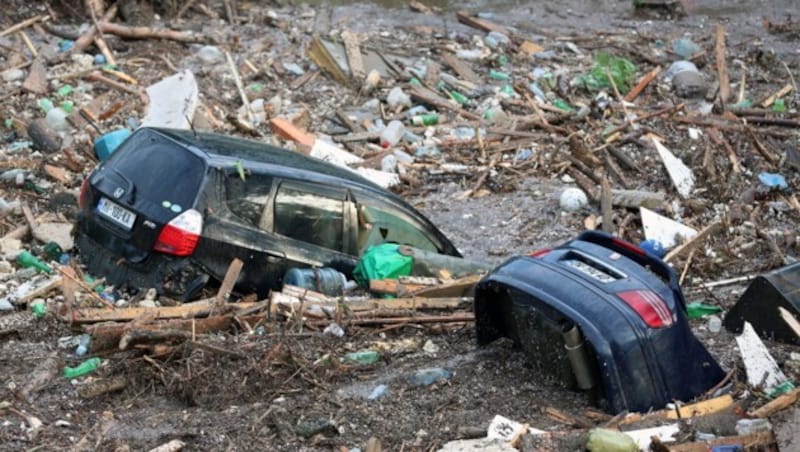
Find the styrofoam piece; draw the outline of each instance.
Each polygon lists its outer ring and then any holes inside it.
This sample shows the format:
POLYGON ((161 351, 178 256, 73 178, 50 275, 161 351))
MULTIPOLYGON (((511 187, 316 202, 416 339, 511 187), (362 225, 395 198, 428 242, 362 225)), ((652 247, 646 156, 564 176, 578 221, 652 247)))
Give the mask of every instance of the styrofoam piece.
POLYGON ((363 159, 339 147, 335 144, 318 138, 314 142, 309 155, 318 159, 326 161, 339 166, 346 166, 351 164, 355 164, 363 162, 363 159))
POLYGON ((183 129, 189 129, 191 120, 198 104, 198 88, 193 72, 185 70, 161 80, 146 89, 149 99, 149 103, 146 114, 141 123, 141 127, 159 127, 183 129))
POLYGON ((384 188, 388 188, 400 184, 400 179, 398 174, 364 167, 358 167, 355 171, 363 177, 384 188))
POLYGON ((698 232, 697 230, 678 222, 660 215, 653 211, 644 207, 640 207, 640 214, 646 239, 651 240, 655 240, 661 243, 665 249, 672 248, 678 244, 678 239, 685 241, 695 236, 698 232))
POLYGON ((687 166, 668 149, 655 137, 651 138, 668 173, 676 189, 681 197, 686 198, 689 196, 694 186, 695 180, 690 168, 687 166))
POLYGON ((524 432, 525 434, 526 426, 518 422, 512 420, 500 415, 496 415, 491 422, 487 431, 487 437, 493 439, 500 439, 509 443, 515 443, 524 432))
POLYGON ((638 447, 643 451, 648 451, 652 442, 652 437, 655 436, 663 443, 672 442, 676 441, 674 435, 680 432, 680 426, 676 423, 655 427, 623 432, 634 440, 638 447))
POLYGON ((770 353, 749 322, 744 322, 743 333, 735 338, 738 345, 741 356, 745 366, 748 382, 752 386, 760 386, 766 391, 788 380, 770 353))

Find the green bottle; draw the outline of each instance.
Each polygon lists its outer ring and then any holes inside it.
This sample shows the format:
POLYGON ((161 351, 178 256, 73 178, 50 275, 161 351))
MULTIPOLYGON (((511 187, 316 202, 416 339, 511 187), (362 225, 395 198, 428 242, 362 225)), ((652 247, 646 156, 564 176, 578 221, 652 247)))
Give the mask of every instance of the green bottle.
POLYGON ((362 350, 360 351, 352 352, 345 355, 342 359, 345 362, 347 362, 365 365, 369 364, 373 364, 378 361, 379 357, 380 357, 379 352, 372 350, 362 350))
POLYGON ((35 318, 43 318, 46 314, 46 303, 42 300, 34 300, 30 305, 31 310, 35 318))
POLYGON ((422 115, 416 115, 412 117, 412 124, 416 126, 428 126, 437 124, 439 120, 438 114, 424 114, 422 115))
POLYGON ((566 112, 572 112, 573 110, 571 106, 565 101, 561 99, 557 99, 553 104, 555 107, 566 112))
POLYGON ((469 101, 467 97, 460 93, 456 91, 451 91, 448 93, 451 98, 460 104, 465 105, 469 103, 469 101))
POLYGON ((17 264, 25 268, 34 268, 40 271, 48 274, 52 273, 52 269, 28 251, 23 251, 19 253, 16 259, 17 264))
POLYGON ((774 103, 772 109, 775 112, 779 112, 779 113, 787 111, 786 110, 786 108, 784 99, 780 98, 779 98, 774 101, 774 103))
POLYGON ((722 308, 716 306, 705 304, 701 302, 692 302, 687 305, 687 315, 689 319, 696 319, 704 317, 711 314, 717 313, 722 311, 722 308))
POLYGON ((506 81, 510 80, 510 75, 506 73, 491 69, 489 72, 489 77, 495 80, 506 81))
POLYGON ((97 369, 101 363, 101 359, 97 357, 93 357, 85 361, 79 365, 75 367, 65 367, 63 373, 64 377, 69 379, 76 378, 89 373, 97 369))

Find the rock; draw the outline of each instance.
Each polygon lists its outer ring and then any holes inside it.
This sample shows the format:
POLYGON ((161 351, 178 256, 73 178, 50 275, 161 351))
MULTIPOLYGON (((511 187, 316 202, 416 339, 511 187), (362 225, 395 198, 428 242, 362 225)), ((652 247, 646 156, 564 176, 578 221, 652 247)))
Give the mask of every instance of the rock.
POLYGON ((774 430, 779 450, 796 450, 800 449, 800 406, 793 406, 786 414, 782 421, 776 422, 776 426, 774 430))
POLYGON ((316 418, 312 419, 301 420, 295 428, 295 432, 299 435, 305 438, 310 438, 318 434, 323 434, 327 436, 330 436, 338 434, 338 429, 334 422, 326 418, 316 418))
POLYGON ((27 132, 33 143, 35 148, 46 153, 52 153, 60 150, 62 141, 57 131, 44 119, 39 118, 33 121, 28 125, 27 132))
POLYGON ((37 58, 31 65, 29 71, 28 76, 21 87, 26 91, 36 94, 45 95, 48 93, 47 70, 42 62, 37 58))
POLYGON ((11 238, 2 238, 0 241, 0 253, 5 256, 9 257, 11 256, 15 257, 21 250, 21 242, 19 239, 11 238))
POLYGON ((677 95, 683 98, 700 98, 704 97, 708 89, 708 85, 699 72, 689 71, 684 71, 675 75, 672 80, 673 86, 677 95))
POLYGON ((43 242, 56 242, 64 252, 71 250, 74 246, 74 242, 72 236, 72 223, 51 222, 49 223, 41 223, 33 230, 32 235, 37 239, 43 242))
POLYGON ((578 188, 568 188, 562 192, 559 202, 562 209, 569 211, 576 211, 582 208, 588 204, 588 199, 584 191, 578 188))
POLYGON ((0 78, 7 82, 10 82, 20 80, 25 76, 25 72, 21 69, 16 68, 14 69, 9 69, 0 73, 0 78))

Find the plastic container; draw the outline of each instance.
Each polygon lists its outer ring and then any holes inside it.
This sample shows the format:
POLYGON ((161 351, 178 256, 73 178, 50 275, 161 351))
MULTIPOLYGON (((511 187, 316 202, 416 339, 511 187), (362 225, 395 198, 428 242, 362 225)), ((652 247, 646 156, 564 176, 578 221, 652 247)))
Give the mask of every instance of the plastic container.
POLYGON ((122 129, 106 133, 94 141, 94 152, 100 161, 105 161, 118 147, 123 142, 132 134, 128 129, 122 129))
POLYGON ((735 429, 738 435, 747 435, 762 432, 767 432, 772 430, 772 425, 767 419, 757 418, 752 419, 741 419, 737 421, 735 429))
POLYGON ((403 136, 405 129, 403 123, 397 120, 393 120, 381 131, 380 138, 380 143, 383 148, 388 148, 397 144, 403 136))
POLYGON ((332 268, 292 268, 285 273, 283 280, 283 284, 297 286, 332 296, 342 295, 345 286, 347 282, 345 275, 332 268))
POLYGON ((65 131, 69 130, 69 124, 66 119, 69 113, 60 108, 51 108, 47 113, 45 119, 50 126, 54 129, 58 131, 65 131))
POLYGON ((586 448, 592 452, 638 452, 640 449, 631 437, 620 431, 600 428, 595 428, 590 431, 589 438, 586 448))
POLYGON ((46 303, 42 300, 34 300, 30 305, 30 307, 34 317, 39 318, 43 318, 46 314, 46 303))
POLYGON ((389 93, 387 97, 387 102, 389 106, 393 109, 398 106, 411 107, 411 98, 399 87, 394 87, 389 93))

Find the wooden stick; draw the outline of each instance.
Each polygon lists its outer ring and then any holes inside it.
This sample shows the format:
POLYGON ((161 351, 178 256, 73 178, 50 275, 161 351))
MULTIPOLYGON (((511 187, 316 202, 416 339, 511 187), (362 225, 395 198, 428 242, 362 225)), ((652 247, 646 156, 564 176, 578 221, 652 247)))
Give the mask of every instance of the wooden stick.
POLYGON ((112 34, 120 37, 132 39, 164 39, 187 43, 201 42, 207 39, 203 36, 189 32, 184 32, 166 29, 160 29, 141 26, 131 27, 103 21, 100 21, 99 25, 101 32, 112 34))
POLYGON ((655 78, 659 74, 661 70, 661 66, 658 66, 646 74, 642 77, 634 88, 625 96, 624 100, 628 102, 633 102, 638 96, 655 78))
POLYGON ((196 0, 187 0, 183 5, 178 12, 175 17, 176 20, 180 19, 183 14, 194 4, 196 0))
POLYGON ((23 21, 17 24, 13 25, 6 29, 0 32, 0 37, 8 35, 24 29, 35 23, 42 21, 45 21, 49 19, 49 15, 41 15, 23 21))
MULTIPOLYGON (((373 318, 346 320, 345 323, 351 325, 369 325, 392 324, 410 324, 433 323, 471 322, 474 321, 474 313, 455 313, 447 316, 418 316, 390 318, 373 318)), ((308 323, 312 325, 318 325, 328 324, 328 321, 313 321, 308 323)))
POLYGON ((780 314, 782 318, 798 337, 800 339, 800 323, 788 310, 783 307, 778 307, 780 314))
POLYGON ((693 237, 671 251, 662 259, 667 262, 684 253, 693 249, 709 236, 715 232, 721 226, 721 222, 716 222, 706 227, 693 237))
POLYGON ((235 285, 243 267, 243 261, 235 257, 229 266, 229 267, 217 294, 216 295, 214 305, 218 307, 222 306, 230 298, 230 293, 235 285))
POLYGON ((98 21, 94 9, 91 5, 89 8, 92 21, 95 27, 98 31, 93 40, 95 44, 104 56, 108 64, 115 66, 117 65, 113 54, 107 44, 103 35, 102 31, 98 25, 98 21))
POLYGON ((722 145, 725 149, 732 166, 734 173, 740 174, 742 171, 741 165, 738 156, 735 151, 730 144, 721 134, 719 130, 715 128, 710 128, 707 132, 712 141, 714 141, 718 145, 722 145))
POLYGON ((100 71, 95 71, 86 75, 85 78, 91 80, 99 82, 114 88, 131 94, 142 95, 142 89, 134 87, 116 81, 106 77, 102 75, 100 71))
POLYGON ((241 78, 232 58, 229 52, 226 51, 225 53, 229 68, 234 78, 234 81, 248 116, 248 119, 251 125, 254 124, 254 116, 251 108, 250 103, 244 90, 243 84, 241 78))
POLYGON ((725 32, 726 33, 724 25, 718 23, 715 30, 716 43, 715 48, 716 63, 720 87, 719 95, 723 105, 727 103, 730 98, 730 83, 728 75, 726 59, 725 32))
POLYGON ((31 52, 33 57, 35 58, 39 55, 35 47, 23 29, 19 33, 20 38, 21 38, 26 46, 31 52))
POLYGON ((794 404, 800 399, 800 389, 796 389, 792 391, 782 395, 769 402, 748 414, 752 417, 765 418, 794 404))
POLYGON ((779 90, 766 98, 759 103, 762 108, 768 108, 774 103, 776 99, 783 97, 790 93, 794 89, 792 84, 787 84, 779 90))
POLYGON ((85 291, 86 291, 89 296, 95 300, 108 307, 112 309, 116 307, 110 302, 106 300, 101 297, 88 285, 82 281, 75 275, 74 271, 67 271, 66 268, 72 268, 70 267, 58 267, 58 271, 65 277, 69 279, 85 291))
MULTIPOLYGON (((79 53, 86 49, 93 41, 98 32, 98 28, 97 25, 91 25, 86 31, 86 32, 77 39, 70 50, 74 53, 79 53)), ((108 22, 116 16, 118 9, 118 7, 116 3, 109 7, 106 11, 102 18, 102 22, 108 22)))

